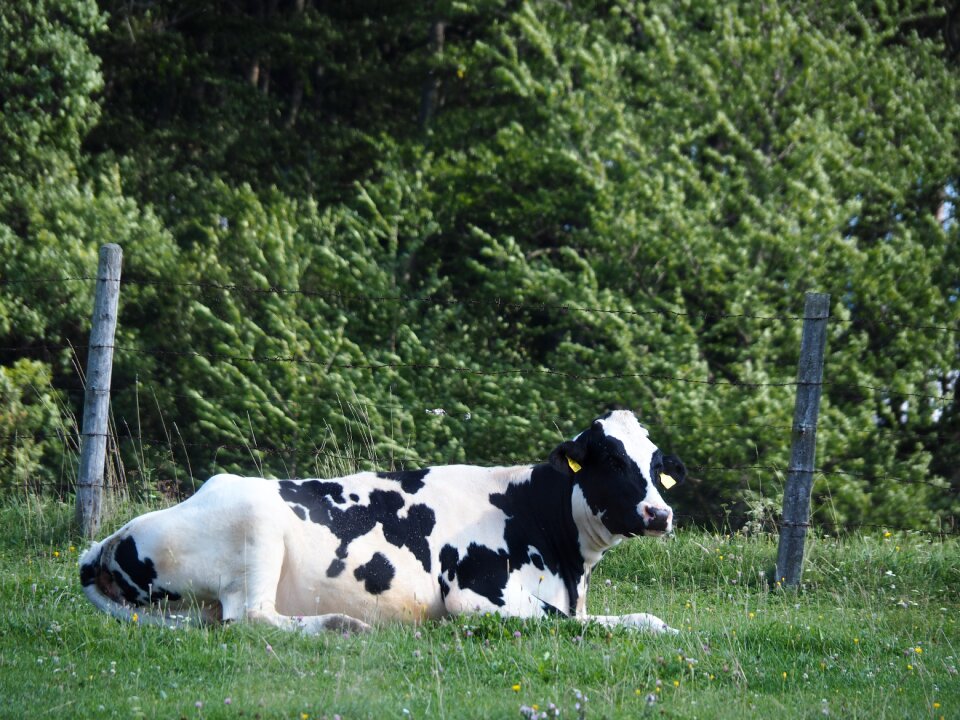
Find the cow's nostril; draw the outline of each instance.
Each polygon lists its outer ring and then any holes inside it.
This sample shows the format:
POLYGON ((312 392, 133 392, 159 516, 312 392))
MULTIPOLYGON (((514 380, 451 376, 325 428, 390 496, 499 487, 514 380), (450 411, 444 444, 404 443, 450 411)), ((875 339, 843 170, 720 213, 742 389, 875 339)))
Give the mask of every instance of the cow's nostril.
POLYGON ((655 530, 667 530, 671 524, 672 516, 672 509, 643 504, 642 508, 643 518, 648 529, 655 530))

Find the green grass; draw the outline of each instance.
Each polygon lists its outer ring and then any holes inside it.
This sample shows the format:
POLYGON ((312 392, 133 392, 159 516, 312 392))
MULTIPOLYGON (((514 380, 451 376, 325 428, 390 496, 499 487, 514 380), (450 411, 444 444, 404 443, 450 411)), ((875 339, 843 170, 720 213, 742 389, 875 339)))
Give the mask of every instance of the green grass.
MULTIPOLYGON (((520 718, 520 706, 559 706, 562 718, 960 718, 960 543, 920 535, 858 536, 841 539, 810 538, 805 587, 799 592, 781 590, 766 577, 776 553, 776 539, 683 532, 669 541, 637 540, 611 551, 593 577, 592 612, 650 611, 684 630, 680 636, 655 636, 583 627, 572 621, 521 622, 490 617, 464 618, 417 627, 388 627, 363 636, 298 637, 251 625, 174 631, 121 623, 95 611, 81 593, 76 570, 79 546, 69 523, 72 507, 19 503, 0 508, 3 537, 0 542, 0 717, 301 718, 520 718), (577 711, 575 689, 589 698, 577 711)), ((129 508, 113 525, 137 512, 129 508)))

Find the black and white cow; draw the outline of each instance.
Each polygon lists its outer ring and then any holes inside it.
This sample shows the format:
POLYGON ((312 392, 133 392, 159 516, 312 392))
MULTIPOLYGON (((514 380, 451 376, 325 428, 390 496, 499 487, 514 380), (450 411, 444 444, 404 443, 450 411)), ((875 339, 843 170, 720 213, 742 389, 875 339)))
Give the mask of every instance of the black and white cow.
POLYGON ((525 618, 561 613, 587 621, 665 631, 672 629, 653 615, 589 616, 584 602, 591 570, 607 550, 630 536, 663 534, 672 530, 672 513, 659 491, 683 480, 686 472, 678 457, 662 454, 630 411, 614 411, 594 421, 588 429, 556 448, 544 465, 510 467, 445 466, 415 471, 360 473, 337 479, 271 480, 217 474, 192 497, 173 507, 139 516, 83 554, 79 571, 86 595, 99 608, 117 617, 157 623, 175 622, 186 617, 206 622, 249 620, 312 633, 326 629, 366 630, 370 623, 423 620, 465 613, 492 612, 525 618))

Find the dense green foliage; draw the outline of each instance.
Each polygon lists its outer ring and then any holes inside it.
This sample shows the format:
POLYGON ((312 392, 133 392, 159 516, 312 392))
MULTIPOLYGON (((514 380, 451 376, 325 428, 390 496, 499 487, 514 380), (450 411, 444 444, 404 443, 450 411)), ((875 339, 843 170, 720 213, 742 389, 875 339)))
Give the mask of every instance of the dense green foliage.
MULTIPOLYGON (((670 540, 637 539, 612 550, 594 573, 589 601, 592 613, 652 611, 682 629, 680 635, 658 636, 588 627, 566 618, 531 622, 490 617, 466 617, 416 626, 388 626, 366 635, 304 637, 240 623, 224 628, 169 629, 118 622, 89 605, 76 578, 78 545, 69 539, 70 506, 50 504, 22 506, 6 501, 0 509, 0 601, 6 609, 0 623, 0 715, 92 717, 281 718, 288 720, 347 718, 518 718, 520 707, 561 708, 560 718, 847 718, 955 718, 960 700, 958 667, 960 554, 956 539, 934 539, 915 533, 812 540, 803 590, 784 591, 761 581, 776 551, 771 536, 726 536, 686 529, 670 540), (576 690, 588 698, 578 712, 576 690)), ((137 512, 126 506, 123 519, 137 512)))
POLYGON ((532 461, 611 405, 631 407, 691 468, 691 482, 671 499, 680 512, 703 520, 764 523, 776 507, 786 473, 804 292, 829 292, 833 298, 814 502, 819 521, 934 528, 960 513, 960 407, 957 403, 960 231, 954 209, 960 172, 958 14, 949 3, 700 2, 462 3, 163 0, 151 3, 33 0, 0 9, 0 331, 2 488, 70 488, 79 394, 92 282, 97 246, 111 240, 125 249, 113 401, 118 469, 136 488, 185 488, 220 469, 304 476, 355 467, 532 461))

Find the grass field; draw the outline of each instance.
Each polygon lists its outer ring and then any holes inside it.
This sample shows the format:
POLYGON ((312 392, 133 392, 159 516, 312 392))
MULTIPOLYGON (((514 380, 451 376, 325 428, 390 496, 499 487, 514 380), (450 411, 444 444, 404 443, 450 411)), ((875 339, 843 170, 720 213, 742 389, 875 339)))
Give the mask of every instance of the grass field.
MULTIPOLYGON (((298 637, 259 627, 172 630, 120 623, 95 611, 82 595, 76 571, 80 544, 70 533, 70 506, 16 502, 0 508, 0 603, 0 718, 70 717, 175 718, 511 718, 542 716, 569 718, 960 718, 960 542, 927 536, 893 534, 809 539, 804 589, 785 592, 766 579, 776 554, 776 538, 682 532, 667 540, 635 540, 610 552, 593 577, 592 612, 650 611, 683 630, 679 636, 654 636, 586 627, 569 620, 526 623, 494 617, 464 618, 416 627, 389 627, 361 636, 298 637)), ((137 512, 131 508, 117 517, 108 530, 137 512)))

